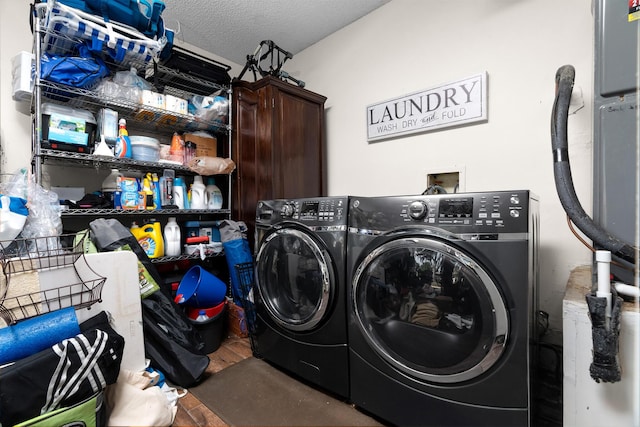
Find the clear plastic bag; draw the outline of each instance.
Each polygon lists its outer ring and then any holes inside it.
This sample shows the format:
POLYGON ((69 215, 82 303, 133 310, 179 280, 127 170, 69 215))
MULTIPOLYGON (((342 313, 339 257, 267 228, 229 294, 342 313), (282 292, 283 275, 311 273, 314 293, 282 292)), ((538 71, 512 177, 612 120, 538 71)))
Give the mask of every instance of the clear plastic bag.
POLYGON ((229 107, 228 99, 222 96, 210 95, 211 96, 194 95, 189 101, 189 112, 193 114, 199 120, 207 122, 218 122, 225 123, 227 119, 229 107))
POLYGON ((137 75, 137 70, 133 67, 129 70, 116 72, 112 80, 104 80, 98 85, 97 90, 99 94, 109 98, 121 99, 122 98, 135 103, 140 103, 142 98, 142 94, 144 90, 153 90, 153 86, 141 77, 137 75))
POLYGON ((27 239, 42 237, 46 237, 59 236, 63 231, 61 216, 61 209, 59 204, 58 195, 54 192, 45 189, 35 182, 33 175, 29 173, 23 168, 14 173, 7 181, 0 186, 0 193, 13 197, 27 200, 28 216, 19 237, 27 239))

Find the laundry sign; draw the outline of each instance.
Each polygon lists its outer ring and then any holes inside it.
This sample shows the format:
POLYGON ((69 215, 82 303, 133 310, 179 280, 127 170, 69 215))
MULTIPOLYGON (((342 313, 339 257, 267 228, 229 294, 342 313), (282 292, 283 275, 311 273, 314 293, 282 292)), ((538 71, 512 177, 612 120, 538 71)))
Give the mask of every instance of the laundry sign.
POLYGON ((367 135, 368 141, 372 141, 406 134, 410 134, 487 120, 487 72, 479 74, 456 81, 379 103, 367 106, 367 135))

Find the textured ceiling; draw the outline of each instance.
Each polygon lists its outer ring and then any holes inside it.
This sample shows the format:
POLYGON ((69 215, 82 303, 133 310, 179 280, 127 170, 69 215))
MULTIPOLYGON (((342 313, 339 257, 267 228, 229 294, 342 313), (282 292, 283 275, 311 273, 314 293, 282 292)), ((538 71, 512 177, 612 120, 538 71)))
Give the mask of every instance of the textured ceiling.
POLYGON ((176 31, 176 38, 206 51, 210 52, 237 64, 244 65, 248 54, 253 54, 262 40, 271 40, 278 46, 294 55, 391 0, 165 0, 166 8, 162 15, 166 26, 176 31))

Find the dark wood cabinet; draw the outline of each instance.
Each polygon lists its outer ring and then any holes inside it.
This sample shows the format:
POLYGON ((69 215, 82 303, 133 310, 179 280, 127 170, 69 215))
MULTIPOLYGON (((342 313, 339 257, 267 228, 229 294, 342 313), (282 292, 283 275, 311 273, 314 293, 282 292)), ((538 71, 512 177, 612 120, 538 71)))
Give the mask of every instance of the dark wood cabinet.
POLYGON ((246 222, 249 229, 249 239, 252 244, 257 201, 281 198, 297 198, 325 196, 324 104, 326 97, 269 76, 255 82, 238 81, 233 83, 233 130, 232 153, 236 163, 236 170, 233 176, 233 219, 246 222))

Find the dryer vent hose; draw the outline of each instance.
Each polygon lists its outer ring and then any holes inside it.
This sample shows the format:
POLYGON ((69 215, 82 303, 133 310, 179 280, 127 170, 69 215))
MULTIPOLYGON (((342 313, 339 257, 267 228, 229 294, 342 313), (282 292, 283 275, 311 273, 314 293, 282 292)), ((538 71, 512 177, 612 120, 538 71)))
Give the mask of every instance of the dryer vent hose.
POLYGON ((599 247, 607 250, 625 261, 636 264, 635 251, 633 247, 613 236, 593 221, 586 213, 582 207, 576 195, 572 179, 568 153, 567 127, 569 106, 575 77, 575 68, 571 65, 563 65, 556 73, 556 93, 552 112, 551 131, 554 167, 554 174, 556 189, 562 205, 572 222, 599 247))

